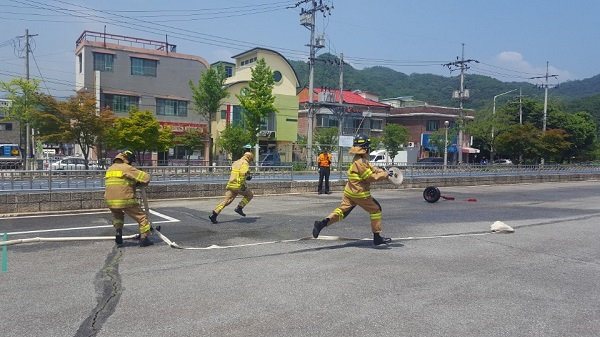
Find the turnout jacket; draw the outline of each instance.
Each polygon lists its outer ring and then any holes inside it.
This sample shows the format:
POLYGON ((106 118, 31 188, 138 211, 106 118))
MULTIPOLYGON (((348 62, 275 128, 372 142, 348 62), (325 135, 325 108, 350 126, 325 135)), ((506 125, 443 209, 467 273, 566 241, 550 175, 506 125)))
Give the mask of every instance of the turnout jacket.
POLYGON ((113 163, 107 170, 105 176, 105 200, 109 208, 125 208, 139 204, 135 197, 136 183, 147 184, 150 182, 150 175, 128 164, 124 161, 123 163, 113 163))
POLYGON ((243 156, 232 164, 232 168, 229 180, 226 186, 227 189, 232 189, 237 190, 245 188, 246 179, 249 174, 249 163, 250 161, 247 155, 243 156))
POLYGON ((355 154, 352 164, 347 172, 348 180, 344 190, 344 194, 349 197, 356 198, 367 198, 371 196, 370 191, 370 183, 376 181, 387 180, 389 176, 387 172, 377 167, 372 166, 369 161, 369 155, 366 149, 355 146, 349 149, 349 154, 355 154))

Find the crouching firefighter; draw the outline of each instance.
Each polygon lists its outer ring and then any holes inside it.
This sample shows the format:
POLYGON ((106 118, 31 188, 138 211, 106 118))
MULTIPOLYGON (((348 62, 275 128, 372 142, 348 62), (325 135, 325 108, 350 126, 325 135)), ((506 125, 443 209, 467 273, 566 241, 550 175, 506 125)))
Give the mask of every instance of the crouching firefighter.
POLYGON ((150 181, 150 175, 132 166, 135 161, 135 154, 130 150, 123 150, 114 157, 113 163, 107 170, 105 176, 105 200, 113 216, 113 225, 116 230, 115 243, 120 246, 123 242, 122 237, 122 229, 124 225, 124 215, 126 214, 138 222, 140 232, 139 243, 142 248, 154 244, 149 238, 151 229, 151 225, 146 214, 135 197, 135 191, 137 186, 146 187, 150 181))
POLYGON ((254 160, 254 154, 251 152, 245 152, 241 158, 233 163, 229 180, 226 186, 226 192, 223 201, 216 206, 209 218, 211 222, 215 224, 218 223, 217 217, 223 209, 225 207, 232 203, 238 194, 243 196, 238 205, 234 210, 235 212, 244 217, 246 216, 242 209, 250 202, 253 197, 253 192, 247 188, 246 181, 251 180, 252 176, 250 175, 249 168, 250 163, 254 160))

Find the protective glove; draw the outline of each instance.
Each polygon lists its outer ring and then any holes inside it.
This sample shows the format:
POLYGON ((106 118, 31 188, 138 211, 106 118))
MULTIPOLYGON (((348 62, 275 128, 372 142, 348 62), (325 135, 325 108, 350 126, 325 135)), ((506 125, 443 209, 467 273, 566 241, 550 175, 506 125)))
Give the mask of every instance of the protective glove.
POLYGON ((250 175, 246 175, 246 180, 248 181, 252 179, 252 176, 250 175))

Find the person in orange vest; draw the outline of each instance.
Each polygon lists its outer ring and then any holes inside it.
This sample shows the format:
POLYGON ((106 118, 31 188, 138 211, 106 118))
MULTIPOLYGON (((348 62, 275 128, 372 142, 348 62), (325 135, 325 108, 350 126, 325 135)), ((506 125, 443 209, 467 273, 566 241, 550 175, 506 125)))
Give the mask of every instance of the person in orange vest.
POLYGON ((151 231, 151 224, 146 214, 135 197, 136 186, 147 186, 151 178, 149 174, 132 166, 135 161, 135 153, 131 150, 123 150, 114 157, 113 163, 107 170, 105 174, 105 201, 109 208, 113 216, 113 225, 116 230, 115 243, 120 246, 123 242, 122 237, 122 229, 124 225, 124 215, 126 214, 138 222, 140 234, 139 243, 142 248, 154 244, 149 238, 151 231))
POLYGON ((327 149, 323 149, 323 151, 318 157, 317 161, 318 165, 319 179, 318 190, 318 194, 324 194, 322 193, 330 194, 329 175, 330 177, 330 167, 332 159, 332 155, 328 151, 327 149), (323 181, 325 181, 325 188, 323 191, 323 181))
POLYGON ((370 189, 371 182, 387 180, 394 172, 388 172, 377 167, 372 166, 369 161, 370 138, 364 134, 360 134, 354 138, 353 147, 350 148, 349 153, 354 155, 352 163, 348 171, 348 181, 344 189, 342 201, 339 207, 335 209, 327 217, 320 221, 315 221, 312 234, 314 238, 318 237, 321 230, 327 226, 342 220, 349 215, 352 210, 358 205, 369 213, 374 245, 389 244, 393 239, 381 236, 382 228, 382 209, 379 203, 371 196, 370 189))
POLYGON ((217 205, 209 217, 210 221, 214 224, 218 223, 217 217, 223 209, 225 207, 232 203, 238 194, 242 195, 243 199, 239 202, 238 206, 234 209, 235 212, 244 217, 246 216, 242 209, 253 199, 253 192, 247 188, 246 181, 251 180, 252 176, 250 175, 249 168, 250 163, 254 160, 254 154, 251 152, 246 152, 241 158, 233 163, 229 180, 226 186, 226 192, 223 201, 217 205))

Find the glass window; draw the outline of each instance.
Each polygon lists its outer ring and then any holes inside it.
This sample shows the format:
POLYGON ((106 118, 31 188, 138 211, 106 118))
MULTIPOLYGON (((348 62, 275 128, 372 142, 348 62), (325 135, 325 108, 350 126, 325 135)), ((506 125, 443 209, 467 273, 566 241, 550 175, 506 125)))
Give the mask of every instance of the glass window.
POLYGON ((426 126, 426 131, 437 131, 439 128, 439 121, 437 120, 428 120, 426 126))
POLYGON ((97 70, 103 72, 113 72, 113 69, 114 55, 110 54, 97 53, 93 53, 94 57, 94 70, 97 70))
POLYGON ((145 59, 137 58, 131 58, 131 74, 134 75, 146 76, 157 77, 157 67, 158 61, 154 60, 145 59))
POLYGON ((242 126, 243 124, 242 113, 243 109, 239 106, 235 105, 232 109, 232 119, 231 121, 232 125, 237 126, 242 126))
POLYGON ((228 78, 233 76, 233 67, 231 66, 226 66, 224 67, 225 71, 226 77, 228 77, 228 78))
POLYGON ((12 123, 0 123, 0 131, 12 131, 13 129, 12 123))
POLYGON ((134 96, 116 95, 108 94, 104 94, 105 100, 103 106, 109 106, 112 111, 117 112, 128 112, 134 107, 139 107, 139 98, 134 96))
POLYGON ((260 130, 271 131, 276 131, 275 126, 276 116, 273 112, 266 118, 261 119, 262 123, 260 130))
POLYGON ((320 127, 337 127, 338 123, 338 121, 337 117, 330 115, 317 115, 317 126, 320 127))
POLYGON ((156 115, 172 116, 187 117, 187 113, 188 103, 187 101, 173 100, 156 98, 156 115))
POLYGON ((374 130, 382 130, 382 125, 383 121, 381 120, 371 120, 371 129, 374 130))

